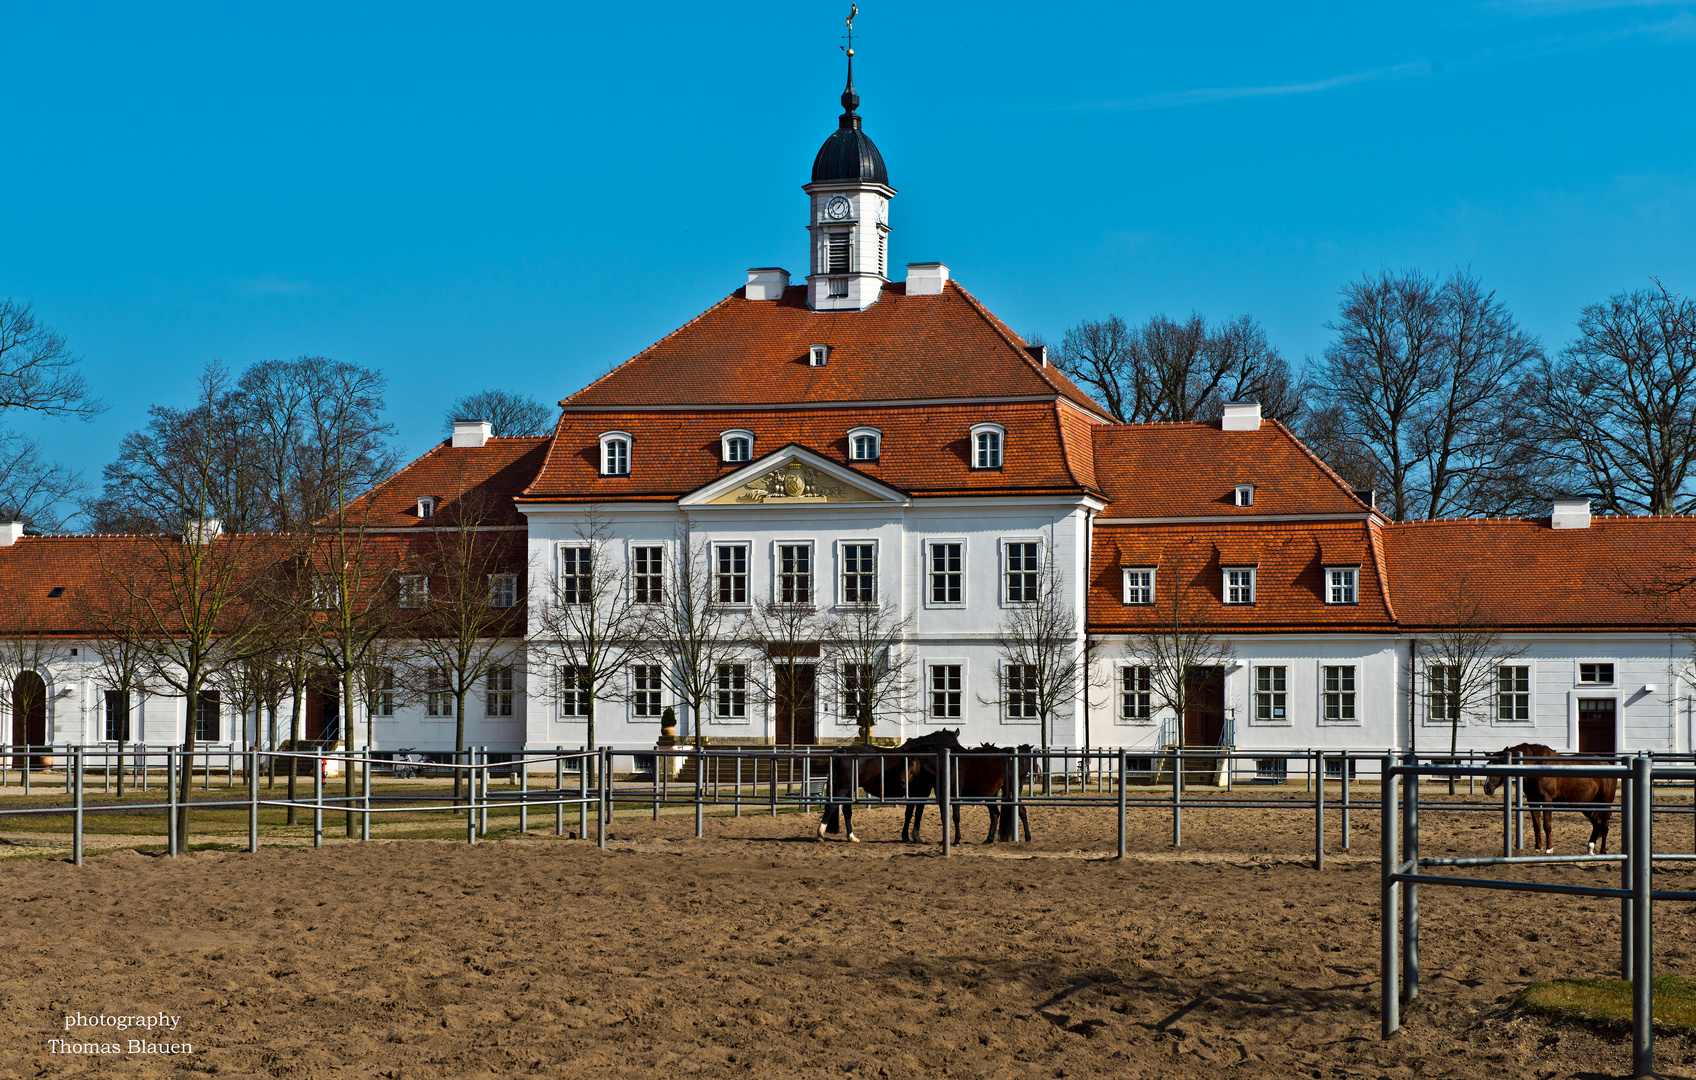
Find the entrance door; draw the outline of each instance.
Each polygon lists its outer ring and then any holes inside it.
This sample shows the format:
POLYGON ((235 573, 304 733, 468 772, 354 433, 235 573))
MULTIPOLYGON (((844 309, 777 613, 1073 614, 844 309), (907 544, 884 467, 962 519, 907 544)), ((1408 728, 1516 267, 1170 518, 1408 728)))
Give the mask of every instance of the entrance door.
MULTIPOLYGON (((46 707, 46 686, 41 676, 33 671, 25 671, 16 678, 12 690, 12 743, 42 746, 48 742, 46 707)), ((35 754, 31 767, 40 768, 46 765, 45 757, 35 754)), ((26 757, 19 755, 14 762, 15 767, 24 768, 26 757)))
POLYGON ((1217 747, 1224 733, 1224 672, 1222 667, 1210 667, 1192 667, 1187 671, 1183 740, 1184 746, 1205 747, 1217 747))
POLYGON ((776 671, 776 722, 775 739, 778 746, 814 744, 817 740, 816 721, 816 666, 811 664, 796 665, 792 680, 781 664, 776 671))
POLYGON ((1616 701, 1612 698, 1578 700, 1579 727, 1579 753, 1612 754, 1616 752, 1616 701))
POLYGON ((338 741, 341 721, 339 688, 336 684, 325 681, 309 683, 304 718, 304 738, 309 741, 333 742, 338 741))

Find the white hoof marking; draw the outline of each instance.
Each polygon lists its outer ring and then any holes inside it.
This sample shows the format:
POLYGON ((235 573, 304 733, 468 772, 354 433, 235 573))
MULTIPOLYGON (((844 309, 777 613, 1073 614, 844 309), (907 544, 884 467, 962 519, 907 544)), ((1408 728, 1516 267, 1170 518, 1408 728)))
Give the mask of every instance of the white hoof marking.
POLYGON ((821 822, 818 827, 818 831, 817 835, 820 840, 824 839, 826 835, 826 826, 821 822))

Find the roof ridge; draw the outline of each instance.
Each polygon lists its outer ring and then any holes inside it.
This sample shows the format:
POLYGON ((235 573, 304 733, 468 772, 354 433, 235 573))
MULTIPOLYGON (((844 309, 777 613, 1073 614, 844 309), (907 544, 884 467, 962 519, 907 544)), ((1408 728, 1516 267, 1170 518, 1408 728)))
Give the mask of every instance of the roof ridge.
POLYGON ((1274 418, 1267 418, 1267 422, 1272 424, 1275 430, 1281 433, 1300 449, 1302 453, 1318 466, 1324 475, 1331 479, 1343 492, 1369 512, 1380 513, 1375 507, 1369 506, 1355 494, 1355 489, 1299 438, 1281 421, 1274 418))
MULTIPOLYGON (((1028 352, 1028 345, 990 311, 968 290, 955 279, 950 278, 946 284, 957 290, 973 309, 1019 356, 1029 369, 1060 396, 1068 396, 1067 390, 1050 377, 1028 352)), ((1109 421, 1114 420, 1106 409, 1092 399, 1079 388, 1074 387, 1109 421)))
POLYGON ((660 345, 670 340, 738 297, 746 290, 738 289, 728 294, 687 321, 614 366, 604 374, 557 403, 560 407, 614 376, 621 368, 651 352, 660 345))

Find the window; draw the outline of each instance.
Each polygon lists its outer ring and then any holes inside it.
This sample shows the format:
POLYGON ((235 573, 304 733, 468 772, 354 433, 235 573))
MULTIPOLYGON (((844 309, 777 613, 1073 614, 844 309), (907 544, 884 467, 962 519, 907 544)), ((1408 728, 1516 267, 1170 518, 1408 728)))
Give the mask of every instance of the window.
POLYGON ((959 719, 962 714, 962 665, 935 665, 931 666, 930 691, 930 716, 934 719, 959 719))
POLYGON ((877 461, 880 456, 881 431, 869 428, 860 428, 849 431, 849 441, 850 459, 857 461, 877 461))
POLYGON ((434 516, 437 500, 433 497, 426 496, 418 498, 416 508, 417 516, 421 519, 428 519, 434 516))
POLYGON ((392 717, 395 712, 395 677, 393 668, 379 667, 371 671, 371 702, 373 715, 380 717, 392 717))
POLYGON ((1149 605, 1155 602, 1155 589, 1154 584, 1155 572, 1152 568, 1124 569, 1124 603, 1128 605, 1149 605))
POLYGON ((590 714, 591 683, 587 668, 571 665, 563 665, 558 669, 557 682, 561 717, 569 719, 587 718, 590 714))
POLYGON ((592 549, 588 547, 560 547, 559 552, 559 568, 557 598, 559 603, 572 605, 587 603, 590 598, 592 579, 591 557, 592 549))
POLYGON ((827 273, 846 273, 850 271, 851 251, 851 234, 844 230, 827 234, 827 273))
POLYGON ((1430 721, 1451 724, 1461 723, 1461 670, 1457 665, 1430 665, 1427 686, 1430 721))
POLYGON ((875 687, 875 672, 871 665, 844 662, 842 666, 842 717, 845 722, 856 723, 862 710, 870 705, 872 692, 875 687))
POLYGON ((1258 722, 1271 723, 1283 723, 1287 721, 1287 668, 1283 666, 1256 666, 1255 718, 1258 722))
POLYGON ((984 430, 975 432, 974 441, 974 467, 978 469, 993 469, 1000 468, 1002 464, 1002 433, 998 430, 984 430))
POLYGON ((715 707, 715 716, 722 720, 737 720, 747 718, 747 681, 746 666, 739 664, 720 664, 717 670, 717 687, 715 707))
MULTIPOLYGON (((828 278, 828 297, 833 298, 846 298, 848 294, 848 283, 846 278, 828 278)), ((822 366, 822 362, 814 365, 815 366, 822 366)))
POLYGON ((1223 571, 1224 579, 1224 604, 1253 604, 1255 600, 1255 568, 1227 568, 1223 571))
POLYGON ((314 575, 312 586, 313 608, 322 611, 338 611, 341 592, 341 582, 336 576, 327 574, 314 575))
POLYGON ((201 690, 196 700, 195 721, 195 738, 197 742, 214 742, 220 739, 220 696, 218 691, 201 690))
POLYGON ((448 677, 445 668, 435 667, 429 673, 426 680, 426 695, 427 715, 433 717, 452 717, 455 712, 455 699, 450 690, 448 677))
POLYGON ((719 545, 715 547, 716 579, 716 599, 719 604, 732 605, 744 605, 748 603, 748 545, 737 545, 719 545))
POLYGON ((1530 721, 1529 667, 1521 665, 1505 665, 1498 668, 1498 720, 1509 722, 1530 721))
POLYGON ((1015 721, 1038 719, 1038 672, 1034 665, 1006 665, 1004 670, 1005 690, 1005 705, 1007 719, 1015 721))
POLYGON ((1233 498, 1234 505, 1240 507, 1249 507, 1253 505, 1254 489, 1253 484, 1239 484, 1235 486, 1233 498))
POLYGON ((728 463, 743 463, 751 460, 754 437, 752 433, 744 430, 734 430, 721 433, 721 460, 728 463))
POLYGON ((601 476, 618 476, 627 475, 630 471, 630 458, 631 438, 627 433, 619 432, 604 433, 600 438, 601 454, 601 476))
POLYGON ((846 604, 871 604, 876 602, 875 545, 868 543, 843 544, 841 548, 843 573, 842 602, 846 604))
POLYGON ((104 694, 104 739, 108 741, 127 741, 130 737, 130 714, 128 693, 116 690, 107 690, 104 694))
POLYGON ((1323 666, 1323 697, 1324 719, 1328 721, 1351 722, 1356 721, 1356 670, 1354 666, 1323 666))
POLYGON ((495 574, 490 576, 490 591, 489 602, 492 608, 508 609, 516 606, 518 598, 518 576, 514 574, 495 574))
POLYGON ((1327 603, 1335 605, 1355 604, 1357 600, 1357 582, 1358 568, 1327 568, 1325 572, 1327 580, 1327 603))
POLYGON ((937 543, 931 545, 930 596, 932 604, 962 604, 963 588, 963 543, 937 543))
MULTIPOLYGON (((827 365, 830 352, 830 347, 826 344, 812 344, 809 349, 809 367, 823 367, 827 365)), ((834 292, 838 282, 832 281, 832 296, 846 296, 846 281, 841 280, 842 293, 834 292)))
POLYGON ((1287 758, 1268 758, 1266 759, 1255 759, 1256 773, 1256 779, 1279 783, 1283 783, 1287 777, 1287 758))
POLYGON ((509 717, 513 716, 514 692, 513 669, 511 665, 498 665, 488 671, 485 681, 485 715, 491 717, 509 717))
POLYGON ((663 548, 658 546, 638 546, 633 549, 633 599, 636 604, 657 604, 663 602, 663 571, 664 567, 663 548))
POLYGON ((1133 723, 1149 723, 1152 719, 1152 669, 1145 666, 1121 667, 1121 680, 1120 720, 1133 723))
POLYGON ((1612 684, 1614 680, 1614 665, 1610 663, 1583 663, 1579 665, 1580 671, 1579 682, 1586 684, 1612 684))
POLYGON ((659 719, 663 713, 662 694, 662 673, 659 665, 635 665, 632 670, 633 716, 646 719, 659 719))
POLYGON ((429 579, 427 575, 400 575, 399 580, 399 606, 403 609, 418 609, 426 606, 429 594, 429 579))
POLYGON ((778 602, 782 604, 799 605, 811 604, 813 600, 812 546, 808 544, 786 544, 778 546, 778 602))
POLYGON ((1037 601, 1039 558, 1040 545, 1035 542, 1015 542, 1006 544, 1006 599, 1008 603, 1033 603, 1037 601))

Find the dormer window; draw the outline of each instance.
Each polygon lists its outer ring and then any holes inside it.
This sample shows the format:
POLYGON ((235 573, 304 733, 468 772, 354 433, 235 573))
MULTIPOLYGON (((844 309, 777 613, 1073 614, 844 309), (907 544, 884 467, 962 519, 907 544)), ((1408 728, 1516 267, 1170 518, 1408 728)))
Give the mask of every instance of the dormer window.
MULTIPOLYGON (((824 367, 828 362, 830 347, 825 344, 812 344, 809 350, 809 367, 824 367)), ((834 291, 835 283, 833 280, 831 296, 839 295, 834 291)), ((844 291, 841 295, 846 295, 846 284, 844 281, 844 291)))
POLYGON ((1356 604, 1358 600, 1358 567, 1326 567, 1325 571, 1327 586, 1327 604, 1340 605, 1356 604))
POLYGON ((419 519, 429 519, 435 515, 437 501, 435 497, 427 496, 422 496, 417 499, 416 512, 419 519))
POLYGON ((853 429, 848 433, 850 456, 852 461, 878 461, 881 453, 881 433, 878 429, 865 427, 853 429))
POLYGON ((1004 446, 1004 428, 998 424, 980 424, 971 428, 972 468, 977 469, 998 469, 1002 467, 1004 446))
POLYGON ((728 463, 745 463, 752 460, 753 433, 745 430, 733 430, 721 433, 721 461, 728 463))
POLYGON ((1233 501, 1236 507, 1251 507, 1254 502, 1254 485, 1245 483, 1235 485, 1233 501))
POLYGON ((630 471, 630 452, 632 437, 626 432, 609 432, 600 436, 600 456, 601 464, 600 475, 605 476, 621 476, 628 475, 630 471))

